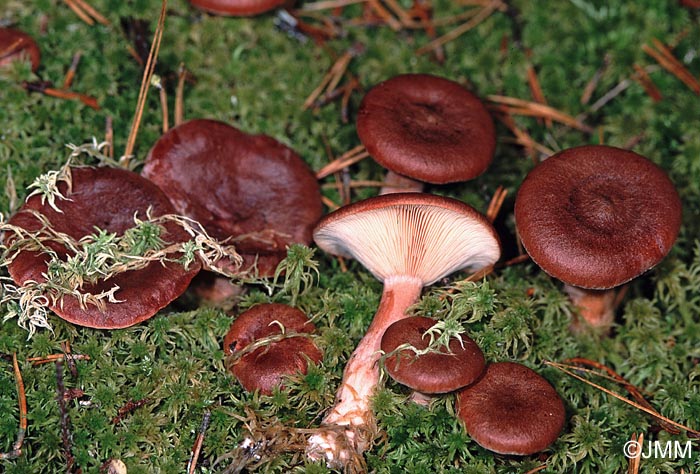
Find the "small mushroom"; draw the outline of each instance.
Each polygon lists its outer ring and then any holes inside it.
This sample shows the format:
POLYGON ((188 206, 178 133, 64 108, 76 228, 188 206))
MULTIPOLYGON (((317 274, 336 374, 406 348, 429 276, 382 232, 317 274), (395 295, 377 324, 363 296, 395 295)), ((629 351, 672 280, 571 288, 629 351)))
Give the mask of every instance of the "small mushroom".
POLYGON ((681 224, 681 202, 673 184, 662 169, 647 159, 633 152, 608 146, 582 146, 562 151, 552 156, 532 170, 525 179, 516 197, 515 210, 516 226, 524 247, 534 262, 550 275, 564 282, 566 291, 580 310, 580 314, 592 327, 608 329, 614 320, 614 288, 629 281, 655 266, 666 256, 676 240, 681 224))
POLYGON ((11 28, 0 28, 0 67, 5 66, 15 61, 29 59, 32 71, 36 71, 40 63, 40 51, 38 46, 31 36, 19 30, 11 28))
POLYGON ((272 276, 279 262, 286 256, 286 247, 292 243, 310 244, 312 229, 323 213, 319 186, 312 171, 292 149, 265 135, 250 135, 219 121, 199 119, 186 122, 172 128, 159 139, 149 152, 142 174, 162 188, 178 212, 199 221, 211 236, 220 240, 230 239, 244 260, 244 270, 249 270, 255 265, 259 276, 272 276))
POLYGON ((475 383, 459 391, 457 397, 457 410, 459 418, 463 421, 469 434, 476 443, 489 450, 500 454, 527 455, 542 451, 555 441, 561 432, 565 422, 565 410, 563 402, 553 387, 542 377, 532 370, 520 364, 508 362, 490 364, 481 378, 475 383))
MULTIPOLYGON (((405 186, 406 178, 436 184, 441 184, 471 180, 485 171, 493 159, 496 141, 495 130, 491 116, 481 100, 458 83, 444 78, 426 74, 402 74, 387 80, 373 87, 364 97, 359 108, 356 126, 359 137, 369 153, 376 161, 390 171, 387 177, 388 187, 381 193, 396 192, 390 184, 398 180, 401 186, 405 186), (401 175, 402 179, 391 174, 401 175)), ((415 190, 420 191, 423 183, 416 183, 415 190)))
MULTIPOLYGON (((37 195, 30 198, 8 223, 30 231, 39 231, 43 224, 32 212, 39 212, 50 222, 54 230, 78 239, 95 232, 96 227, 120 235, 134 225, 134 215, 145 217, 148 211, 154 217, 175 212, 169 200, 156 185, 135 173, 123 169, 106 167, 83 167, 70 169, 72 186, 69 193, 66 183, 59 182, 59 191, 68 199, 57 201, 61 212, 54 210, 48 201, 42 204, 42 197, 37 195)), ((68 294, 50 308, 58 315, 71 323, 94 328, 111 329, 127 327, 148 319, 184 292, 192 279, 200 269, 200 263, 194 263, 187 269, 178 263, 152 261, 144 269, 127 271, 96 283, 84 285, 81 291, 85 293, 98 294, 119 286, 114 296, 120 302, 105 302, 104 310, 93 304, 82 305, 76 297, 68 294)), ((21 285, 30 280, 41 282, 46 281, 48 255, 33 251, 21 251, 8 267, 10 275, 17 285, 21 285)), ((174 243, 190 240, 188 234, 175 223, 165 223, 165 234, 160 236, 165 242, 174 243)), ((63 244, 47 243, 62 260, 71 254, 63 244)))
POLYGON ((314 239, 319 247, 332 254, 355 258, 383 283, 384 287, 379 307, 370 326, 348 361, 336 397, 336 403, 323 420, 323 425, 309 440, 306 453, 313 459, 325 459, 329 466, 341 467, 350 463, 369 446, 375 434, 375 421, 369 402, 379 380, 378 363, 381 337, 391 324, 406 317, 405 310, 417 300, 423 288, 456 271, 464 269, 476 270, 491 265, 500 257, 500 245, 497 235, 487 219, 467 204, 449 198, 419 193, 398 193, 375 197, 346 206, 322 218, 314 232, 314 239))
POLYGON ((276 8, 283 4, 288 0, 189 0, 190 4, 197 8, 213 14, 225 16, 251 16, 260 14, 276 8))
POLYGON ((385 371, 396 381, 428 397, 415 396, 413 400, 419 403, 430 400, 430 395, 452 392, 471 384, 484 372, 485 360, 482 351, 474 341, 463 333, 459 338, 451 338, 447 347, 443 347, 436 351, 418 355, 413 349, 422 351, 428 348, 430 341, 428 331, 438 322, 431 318, 418 316, 398 320, 387 328, 381 339, 381 351, 387 355, 384 362, 385 371))
POLYGON ((227 360, 227 367, 234 374, 245 390, 251 392, 258 390, 263 394, 270 395, 275 387, 281 386, 284 377, 297 373, 306 374, 309 360, 318 364, 322 359, 322 353, 309 337, 303 335, 295 336, 290 334, 312 334, 315 330, 315 325, 299 310, 288 305, 271 303, 257 305, 240 314, 231 326, 224 340, 224 350, 227 360), (277 339, 268 341, 250 351, 251 345, 265 338, 277 339), (282 334, 290 336, 278 339, 274 337, 282 334))

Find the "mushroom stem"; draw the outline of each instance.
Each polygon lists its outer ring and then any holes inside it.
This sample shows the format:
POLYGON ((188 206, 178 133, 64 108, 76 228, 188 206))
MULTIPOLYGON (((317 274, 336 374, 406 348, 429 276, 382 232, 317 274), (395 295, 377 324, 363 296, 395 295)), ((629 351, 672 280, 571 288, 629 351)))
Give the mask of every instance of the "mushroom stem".
POLYGON ((306 452, 310 459, 317 460, 325 459, 329 468, 342 468, 357 460, 359 455, 369 447, 377 431, 375 420, 371 408, 371 398, 379 381, 380 340, 387 327, 396 321, 406 317, 405 310, 419 298, 423 283, 419 278, 404 276, 395 276, 384 281, 384 287, 379 307, 369 328, 351 356, 346 366, 341 384, 336 394, 336 403, 324 419, 317 433, 310 437, 306 452))
POLYGON ((578 310, 578 317, 573 320, 571 329, 575 332, 583 330, 586 325, 590 326, 596 330, 607 331, 611 328, 614 320, 616 307, 619 302, 616 300, 617 292, 615 288, 611 289, 598 290, 594 289, 586 289, 566 284, 564 284, 564 290, 578 310))
POLYGON ((411 192, 423 192, 424 187, 424 183, 394 172, 389 169, 386 174, 381 188, 379 192, 380 195, 396 193, 411 192))

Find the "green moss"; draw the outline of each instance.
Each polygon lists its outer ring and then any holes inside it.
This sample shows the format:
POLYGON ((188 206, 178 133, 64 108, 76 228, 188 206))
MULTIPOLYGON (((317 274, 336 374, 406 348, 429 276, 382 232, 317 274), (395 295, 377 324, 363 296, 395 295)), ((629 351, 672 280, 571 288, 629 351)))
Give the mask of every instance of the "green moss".
MULTIPOLYGON (((685 440, 656 431, 652 418, 542 363, 577 356, 603 362, 644 391, 653 405, 666 416, 697 429, 700 416, 700 242, 700 119, 697 96, 663 68, 650 72, 664 99, 655 104, 635 82, 597 112, 580 102, 582 90, 609 54, 610 62, 594 92, 591 104, 633 72, 632 66, 655 64, 639 47, 654 40, 677 43, 674 53, 696 77, 700 72, 698 15, 669 1, 612 2, 577 0, 554 2, 513 1, 517 21, 499 12, 446 46, 444 65, 414 52, 429 39, 422 31, 394 32, 387 28, 347 27, 346 35, 320 48, 312 42, 300 43, 275 29, 272 15, 240 19, 203 15, 183 0, 171 2, 157 73, 165 80, 172 112, 176 71, 182 61, 197 79, 185 88, 185 116, 221 119, 252 133, 265 133, 295 148, 314 170, 328 162, 327 146, 335 156, 359 144, 353 123, 342 124, 337 102, 316 111, 302 111, 304 100, 333 63, 333 57, 359 41, 367 49, 348 66, 366 88, 399 72, 431 72, 463 82, 478 93, 530 98, 525 72, 533 64, 548 102, 599 130, 606 143, 621 146, 638 137, 636 149, 667 170, 680 191, 684 208, 684 225, 676 247, 663 263, 631 285, 610 339, 567 331, 572 310, 558 285, 531 263, 504 268, 479 283, 459 284, 448 296, 442 283, 427 291, 414 311, 463 323, 490 360, 518 360, 541 373, 560 391, 569 417, 561 438, 541 457, 514 458, 494 455, 475 444, 454 417, 454 396, 442 397, 426 408, 407 403, 407 389, 388 381, 373 401, 384 437, 365 456, 372 472, 512 473, 530 471, 546 461, 546 472, 595 473, 623 472, 628 466, 621 449, 633 433, 644 432, 649 439, 685 440), (522 50, 513 40, 518 24, 522 27, 522 50)), ((38 332, 32 339, 11 320, 0 327, 0 354, 18 353, 20 360, 59 352, 62 340, 91 359, 77 362, 78 378, 65 374, 66 387, 83 389, 85 396, 67 403, 77 466, 93 474, 110 456, 124 460, 130 473, 181 472, 185 469, 204 411, 211 411, 199 472, 222 472, 230 462, 228 453, 244 459, 239 443, 248 436, 273 440, 256 450, 261 459, 245 458, 260 472, 330 472, 323 465, 308 463, 292 445, 306 436, 297 430, 317 426, 331 403, 345 363, 377 309, 382 286, 354 261, 344 273, 335 259, 297 247, 289 255, 294 266, 276 282, 251 282, 233 312, 198 306, 192 294, 137 327, 110 332, 75 327, 52 316, 53 332, 38 332), (245 393, 224 367, 221 341, 238 309, 270 300, 297 304, 313 319, 325 358, 305 376, 293 376, 269 397, 245 393), (128 401, 149 399, 115 425, 111 421, 128 401)), ((154 27, 160 2, 93 1, 94 6, 109 17, 112 26, 87 26, 63 2, 9 2, 2 15, 37 38, 44 58, 36 75, 24 63, 0 70, 0 185, 4 186, 11 172, 19 200, 27 196, 27 186, 40 174, 63 165, 68 145, 103 138, 106 118, 112 117, 117 156, 125 149, 142 71, 129 55, 118 21, 125 16, 147 19, 154 27), (73 89, 97 97, 102 110, 26 92, 20 82, 47 79, 59 85, 75 51, 83 52, 73 89)), ((23 362, 29 427, 20 459, 0 461, 0 470, 9 473, 57 473, 65 469, 53 365, 32 366, 23 362)), ((510 192, 496 223, 508 257, 516 254, 512 209, 516 190, 533 163, 499 122, 497 157, 488 172, 468 184, 429 187, 430 191, 457 197, 483 210, 499 184, 510 192)), ((10 362, 0 360, 0 451, 11 449, 20 419, 10 362)), ((550 128, 530 117, 515 119, 534 139, 555 150, 599 141, 598 133, 590 135, 555 124, 550 128)), ((158 96, 151 90, 135 152, 141 160, 162 131, 158 96)), ((643 459, 641 473, 694 471, 698 468, 696 459, 643 459)), ((369 159, 350 167, 352 179, 379 180, 384 171, 369 159)), ((436 17, 461 11, 457 1, 435 0, 436 17)), ((7 214, 11 196, 0 193, 0 210, 7 214)), ((371 196, 375 189, 358 189, 353 199, 371 196)), ((351 117, 359 104, 361 94, 351 96, 351 117)), ((358 6, 347 9, 346 16, 361 14, 358 6)), ((609 389, 623 391, 618 385, 602 381, 609 389)))

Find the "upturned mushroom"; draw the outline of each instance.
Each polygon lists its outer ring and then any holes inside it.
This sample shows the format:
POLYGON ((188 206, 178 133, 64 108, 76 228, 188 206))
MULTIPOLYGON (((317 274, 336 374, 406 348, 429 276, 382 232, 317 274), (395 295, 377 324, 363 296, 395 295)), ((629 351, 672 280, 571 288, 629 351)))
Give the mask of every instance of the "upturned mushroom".
POLYGON ((667 255, 676 240, 681 224, 681 202, 675 187, 663 170, 646 158, 633 152, 608 146, 583 146, 565 150, 550 157, 532 170, 525 179, 516 197, 515 210, 516 226, 524 247, 534 262, 550 275, 564 282, 566 291, 579 310, 581 317, 591 326, 605 330, 611 326, 614 319, 615 287, 624 284, 655 266, 667 255))
POLYGON ((481 446, 496 453, 514 455, 528 455, 542 451, 555 441, 561 432, 565 422, 565 410, 563 402, 553 387, 542 377, 532 370, 520 364, 508 362, 490 364, 481 378, 475 383, 459 391, 457 397, 457 412, 472 439, 481 446))
POLYGON ((485 171, 493 159, 496 143, 495 130, 491 116, 479 98, 454 81, 427 74, 403 74, 391 78, 373 87, 364 97, 359 108, 356 125, 358 136, 370 155, 380 164, 389 170, 381 193, 400 192, 402 187, 409 186, 416 191, 422 190, 422 182, 441 184, 471 180, 485 171))
POLYGON ((300 373, 305 374, 308 369, 308 361, 319 363, 322 358, 322 353, 310 338, 305 335, 315 332, 315 325, 298 309, 282 304, 271 303, 257 305, 240 314, 232 324, 224 340, 224 348, 227 368, 234 374, 245 390, 251 392, 258 390, 263 394, 270 395, 275 387, 282 386, 284 376, 300 373), (264 340, 264 344, 254 345, 264 340))
POLYGON ((285 3, 288 0, 189 0, 190 4, 197 8, 216 15, 229 16, 251 16, 261 14, 278 7, 285 3))
POLYGON ((485 360, 482 351, 474 341, 465 334, 450 338, 449 343, 432 351, 423 353, 429 346, 431 340, 429 332, 437 323, 435 319, 419 316, 398 320, 387 328, 381 339, 381 350, 385 354, 384 367, 388 374, 396 381, 414 390, 412 400, 423 405, 430 401, 431 395, 449 393, 471 384, 484 372, 485 360))
POLYGON ((211 236, 220 240, 231 239, 244 260, 242 271, 250 270, 255 267, 259 276, 272 276, 279 262, 286 256, 286 247, 292 243, 310 244, 313 227, 321 216, 322 206, 319 186, 312 171, 292 149, 265 135, 250 135, 220 121, 199 119, 186 122, 171 129, 160 138, 149 152, 142 174, 154 182, 164 191, 178 212, 200 222, 211 236))
POLYGON ((38 46, 32 37, 26 33, 16 29, 10 28, 0 28, 0 67, 5 66, 15 61, 27 59, 30 61, 32 71, 36 71, 40 64, 40 51, 38 46))
POLYGON ((329 466, 338 467, 353 463, 363 451, 367 449, 376 434, 376 425, 370 402, 379 378, 380 341, 383 334, 392 323, 406 317, 405 310, 419 298, 422 288, 456 271, 464 269, 475 270, 491 265, 500 258, 500 243, 495 231, 486 218, 468 205, 450 198, 418 193, 399 193, 375 197, 346 206, 322 218, 314 232, 314 239, 318 246, 331 254, 355 258, 383 283, 384 287, 379 307, 366 333, 349 359, 336 395, 336 403, 326 415, 318 432, 309 439, 307 454, 313 459, 324 459, 329 466))
MULTIPOLYGON (((32 196, 7 223, 32 232, 40 231, 45 224, 34 213, 43 215, 55 232, 63 233, 77 240, 95 232, 96 227, 119 236, 134 225, 134 216, 146 217, 148 212, 154 217, 175 212, 165 195, 156 185, 135 173, 122 169, 106 167, 70 168, 71 184, 70 189, 65 182, 59 182, 59 192, 67 198, 56 202, 61 207, 56 210, 48 200, 44 201, 40 195, 32 196)), ((82 302, 76 296, 69 294, 50 304, 51 309, 61 318, 77 325, 105 329, 124 328, 148 319, 184 292, 201 267, 197 261, 187 268, 174 261, 161 262, 153 260, 142 269, 126 271, 90 284, 86 282, 81 289, 81 293, 97 295, 118 287, 113 296, 116 301, 104 301, 104 307, 82 302)), ((43 282, 46 278, 49 254, 38 251, 22 250, 7 267, 15 284, 21 285, 28 281, 43 282)), ((189 241, 189 235, 174 222, 164 223, 165 232, 159 237, 165 242, 173 243, 189 241)), ((63 261, 73 255, 65 245, 55 242, 46 242, 47 246, 63 261)), ((16 237, 9 233, 5 242, 11 244, 16 237)), ((173 260, 178 256, 174 254, 168 257, 173 260)))

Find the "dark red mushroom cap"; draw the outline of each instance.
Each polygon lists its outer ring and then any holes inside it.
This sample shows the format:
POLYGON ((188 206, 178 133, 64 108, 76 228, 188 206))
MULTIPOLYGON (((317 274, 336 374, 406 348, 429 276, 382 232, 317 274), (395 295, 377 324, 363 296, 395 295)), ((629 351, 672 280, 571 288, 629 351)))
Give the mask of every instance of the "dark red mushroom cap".
POLYGON ((264 394, 270 395, 273 389, 280 385, 284 376, 299 372, 306 373, 308 366, 308 360, 319 363, 323 355, 310 338, 302 336, 289 337, 260 347, 239 358, 234 357, 238 353, 257 340, 282 333, 281 324, 286 333, 303 333, 310 334, 315 331, 315 326, 301 310, 282 304, 259 304, 240 314, 231 326, 224 339, 224 351, 229 360, 237 360, 226 364, 247 392, 258 390, 264 394))
MULTIPOLYGON (((135 225, 134 216, 144 219, 149 208, 153 217, 175 212, 164 193, 154 184, 135 173, 122 169, 106 167, 71 168, 72 191, 68 193, 66 183, 59 183, 59 191, 70 200, 57 199, 56 203, 62 213, 56 212, 48 203, 42 204, 40 196, 32 196, 8 222, 13 225, 32 231, 38 231, 42 226, 39 220, 27 211, 37 211, 45 216, 56 230, 78 239, 95 232, 95 227, 120 235, 135 225)), ((146 320, 183 293, 200 268, 199 263, 193 263, 187 270, 180 264, 173 262, 164 263, 153 262, 142 269, 121 273, 107 280, 102 280, 93 285, 85 285, 81 291, 96 294, 118 286, 119 290, 114 294, 119 303, 107 303, 104 312, 92 303, 83 308, 75 297, 65 296, 62 302, 50 308, 58 315, 69 322, 83 326, 107 329, 124 328, 146 320)), ((19 286, 30 279, 42 283, 46 278, 41 274, 47 271, 48 256, 42 253, 22 251, 8 267, 10 275, 19 286)), ((188 241, 188 234, 174 223, 166 223, 162 239, 169 243, 188 241)), ((68 251, 63 245, 48 244, 62 258, 66 258, 68 251)))
POLYGON ((559 435, 565 423, 565 409, 562 401, 552 386, 542 377, 532 370, 520 364, 508 362, 489 364, 484 374, 476 383, 459 391, 457 397, 458 416, 464 423, 469 434, 475 442, 487 449, 500 454, 529 455, 546 449, 559 435))
POLYGON ((495 149, 495 130, 491 116, 479 98, 454 81, 426 74, 406 74, 393 77, 375 86, 365 95, 359 108, 356 127, 358 135, 372 157, 384 167, 397 173, 422 181, 438 184, 469 180, 484 172, 492 161, 495 149))
POLYGON ((319 186, 312 171, 292 149, 265 135, 249 135, 221 122, 210 120, 191 120, 171 129, 159 139, 148 154, 142 174, 158 185, 168 196, 178 212, 200 222, 211 236, 221 240, 230 238, 243 258, 245 269, 257 262, 259 276, 271 276, 277 265, 286 255, 286 247, 293 243, 310 244, 312 229, 323 213, 319 186))
POLYGON ((31 61, 32 71, 36 71, 40 63, 40 51, 36 43, 31 36, 19 30, 8 28, 0 28, 0 67, 11 63, 11 62, 23 59, 28 59, 31 61))
POLYGON ((228 16, 250 16, 260 14, 273 9, 285 3, 288 0, 189 0, 193 6, 200 9, 214 14, 228 16))
POLYGON ((677 238, 681 223, 681 201, 673 184, 662 169, 647 159, 633 152, 608 146, 582 146, 562 151, 552 156, 531 171, 523 183, 516 197, 515 210, 516 225, 523 244, 532 259, 548 274, 568 284, 584 288, 603 289, 615 287, 632 279, 656 265, 666 256, 677 238))
MULTIPOLYGON (((422 393, 431 394, 447 393, 469 385, 483 373, 485 366, 485 361, 482 351, 472 339, 463 334, 460 339, 452 338, 449 343, 449 351, 445 348, 443 352, 432 352, 417 356, 412 349, 401 349, 385 359, 385 368, 391 377, 398 382, 422 393)), ((431 338, 425 333, 438 322, 434 319, 426 317, 410 317, 395 322, 386 329, 381 341, 381 349, 386 354, 390 354, 403 344, 408 344, 419 350, 427 349, 431 338)))

